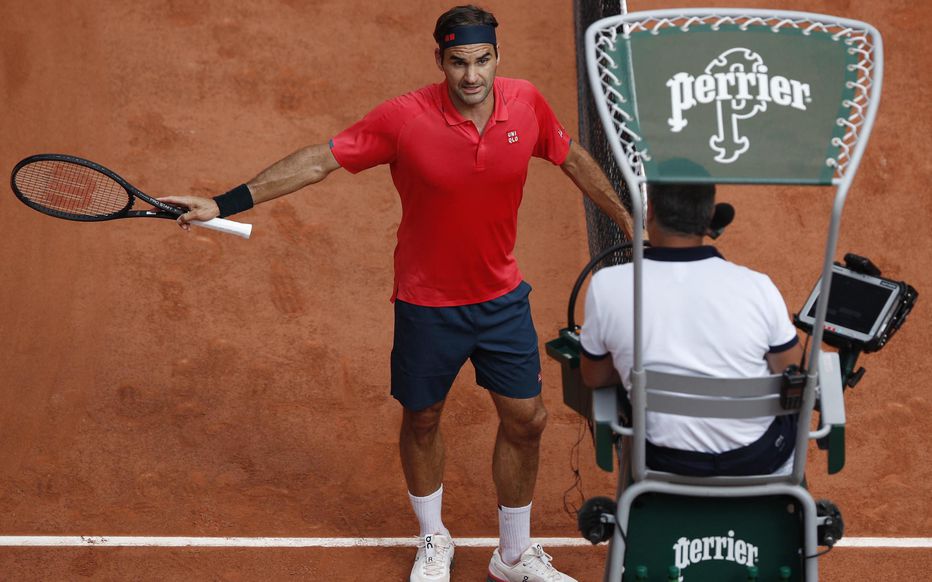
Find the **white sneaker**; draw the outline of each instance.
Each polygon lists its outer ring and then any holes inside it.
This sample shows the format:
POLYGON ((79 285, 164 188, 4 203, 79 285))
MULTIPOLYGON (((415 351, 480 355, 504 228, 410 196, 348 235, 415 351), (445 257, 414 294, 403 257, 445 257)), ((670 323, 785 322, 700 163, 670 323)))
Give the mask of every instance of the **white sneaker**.
POLYGON ((409 580, 411 582, 449 582, 454 562, 454 545, 450 536, 438 533, 419 537, 418 549, 409 580))
POLYGON ((551 565, 552 557, 545 552, 540 544, 534 544, 523 553, 518 563, 513 566, 508 565, 502 560, 499 548, 494 551, 489 566, 487 582, 577 582, 575 579, 560 572, 551 565))

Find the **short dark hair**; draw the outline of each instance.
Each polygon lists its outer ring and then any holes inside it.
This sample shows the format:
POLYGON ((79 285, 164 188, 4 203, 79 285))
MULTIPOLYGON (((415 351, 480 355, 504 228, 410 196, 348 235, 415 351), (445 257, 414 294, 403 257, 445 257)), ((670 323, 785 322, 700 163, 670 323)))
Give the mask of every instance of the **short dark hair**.
POLYGON ((474 5, 461 5, 453 8, 444 13, 438 19, 433 34, 435 40, 439 46, 446 31, 457 26, 485 25, 496 28, 498 23, 493 14, 482 9, 474 5))
POLYGON ((708 230, 715 206, 715 185, 711 183, 664 183, 648 185, 648 202, 652 209, 656 220, 664 229, 681 234, 696 235, 704 235, 708 230))

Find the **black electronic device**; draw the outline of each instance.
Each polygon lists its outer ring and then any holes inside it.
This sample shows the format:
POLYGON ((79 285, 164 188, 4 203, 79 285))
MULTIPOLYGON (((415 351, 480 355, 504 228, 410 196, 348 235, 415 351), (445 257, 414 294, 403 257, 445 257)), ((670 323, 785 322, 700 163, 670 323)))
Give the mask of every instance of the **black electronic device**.
POLYGON ((725 203, 716 203, 714 210, 706 235, 714 240, 721 236, 727 226, 731 224, 735 217, 735 209, 731 204, 725 203))
MULTIPOLYGON (((865 258, 850 253, 845 256, 845 264, 834 263, 823 337, 823 341, 828 345, 842 349, 853 349, 869 353, 881 349, 901 326, 916 301, 918 294, 913 287, 904 282, 881 277, 880 270, 865 258)), ((796 326, 807 333, 812 333, 816 318, 816 309, 822 286, 820 278, 802 309, 793 319, 796 326)))
POLYGON ((781 407, 785 410, 796 410, 801 407, 803 400, 803 395, 806 384, 806 375, 805 370, 801 369, 798 365, 792 364, 785 369, 782 374, 782 381, 780 395, 780 401, 781 407))

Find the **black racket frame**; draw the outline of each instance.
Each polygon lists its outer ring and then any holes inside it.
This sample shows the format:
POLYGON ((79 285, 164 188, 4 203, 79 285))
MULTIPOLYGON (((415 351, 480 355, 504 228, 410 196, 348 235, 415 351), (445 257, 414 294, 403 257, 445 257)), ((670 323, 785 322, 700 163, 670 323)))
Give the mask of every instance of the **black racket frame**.
POLYGON ((125 218, 158 218, 175 219, 187 210, 158 200, 144 193, 113 171, 101 165, 86 159, 75 156, 63 154, 36 154, 23 159, 14 166, 10 181, 12 190, 18 199, 31 208, 45 214, 59 218, 77 221, 94 222, 125 218), (32 201, 20 191, 16 184, 16 176, 23 167, 41 161, 63 162, 86 167, 102 174, 113 180, 127 191, 128 201, 124 207, 112 213, 100 215, 84 215, 74 214, 47 207, 32 201), (131 210, 135 202, 136 197, 151 205, 158 210, 131 210))

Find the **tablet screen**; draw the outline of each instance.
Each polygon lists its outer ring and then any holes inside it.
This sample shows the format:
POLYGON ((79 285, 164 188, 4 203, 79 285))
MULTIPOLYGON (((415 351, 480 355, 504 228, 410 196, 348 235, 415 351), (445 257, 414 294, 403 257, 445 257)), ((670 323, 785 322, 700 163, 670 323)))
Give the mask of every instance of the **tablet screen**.
MULTIPOLYGON (((837 271, 832 279, 829 303, 826 316, 826 323, 830 325, 847 328, 865 334, 870 334, 872 328, 880 316, 891 294, 894 290, 842 275, 837 271)), ((809 317, 815 319, 816 301, 812 305, 808 312, 809 317)))

